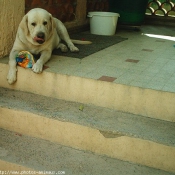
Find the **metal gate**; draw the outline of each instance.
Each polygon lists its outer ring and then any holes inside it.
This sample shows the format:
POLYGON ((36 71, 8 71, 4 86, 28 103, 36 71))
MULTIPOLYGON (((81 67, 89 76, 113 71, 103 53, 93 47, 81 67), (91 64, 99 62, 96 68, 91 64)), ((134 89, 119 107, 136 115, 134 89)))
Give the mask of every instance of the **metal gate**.
POLYGON ((175 0, 149 0, 147 9, 146 11, 146 15, 155 16, 170 17, 175 17, 175 0))

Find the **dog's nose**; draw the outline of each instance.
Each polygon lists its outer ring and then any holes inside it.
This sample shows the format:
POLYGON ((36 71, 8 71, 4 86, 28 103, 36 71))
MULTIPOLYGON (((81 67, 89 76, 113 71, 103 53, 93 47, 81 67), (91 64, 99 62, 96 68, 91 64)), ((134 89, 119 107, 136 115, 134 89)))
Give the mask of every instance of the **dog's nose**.
POLYGON ((37 37, 43 39, 45 38, 45 34, 42 32, 41 32, 37 34, 37 37))

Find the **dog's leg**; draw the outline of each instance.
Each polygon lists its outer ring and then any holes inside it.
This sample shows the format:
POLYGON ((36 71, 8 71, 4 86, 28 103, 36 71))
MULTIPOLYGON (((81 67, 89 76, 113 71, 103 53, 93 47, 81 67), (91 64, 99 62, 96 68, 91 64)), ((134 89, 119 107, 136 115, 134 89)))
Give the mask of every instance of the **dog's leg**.
POLYGON ((8 83, 11 84, 15 83, 17 79, 17 73, 16 60, 16 56, 19 52, 20 51, 16 51, 12 50, 10 54, 9 61, 9 71, 7 77, 8 83))
POLYGON ((67 30, 65 30, 62 35, 61 38, 62 39, 66 42, 71 52, 79 52, 79 50, 72 42, 68 34, 67 30))
POLYGON ((57 49, 60 48, 62 52, 67 52, 68 50, 67 46, 61 43, 59 43, 57 47, 57 49))
POLYGON ((56 20, 56 26, 57 32, 61 39, 65 41, 69 48, 71 52, 78 52, 79 50, 72 42, 70 38, 66 28, 63 23, 59 20, 56 20))
POLYGON ((49 50, 45 50, 41 52, 41 56, 40 57, 37 61, 33 66, 32 68, 33 72, 37 73, 41 73, 43 69, 43 65, 50 59, 51 55, 52 52, 49 50))

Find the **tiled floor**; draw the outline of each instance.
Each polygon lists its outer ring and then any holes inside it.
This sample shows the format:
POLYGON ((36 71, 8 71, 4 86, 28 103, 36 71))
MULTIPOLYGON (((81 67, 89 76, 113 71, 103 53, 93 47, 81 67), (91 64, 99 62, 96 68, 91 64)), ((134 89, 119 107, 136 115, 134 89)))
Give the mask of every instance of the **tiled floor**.
POLYGON ((110 82, 142 87, 147 88, 166 91, 175 92, 175 36, 175 29, 170 27, 152 26, 142 26, 140 31, 124 29, 117 30, 117 35, 128 38, 129 39, 105 49, 89 56, 81 60, 73 58, 63 57, 57 57, 53 56, 53 60, 48 63, 49 69, 46 71, 52 71, 70 75, 79 76, 89 78, 98 79, 104 81, 110 81, 110 82), (170 36, 169 39, 165 39, 159 38, 161 35, 170 36), (158 36, 151 37, 144 34, 153 34, 158 36))
POLYGON ((57 73, 83 77, 89 78, 116 83, 153 89, 172 92, 175 92, 175 36, 175 29, 170 27, 152 26, 142 26, 140 32, 132 29, 117 29, 117 35, 128 38, 129 39, 100 51, 82 59, 82 60, 74 58, 59 56, 53 56, 51 60, 46 65, 49 67, 44 71, 49 71, 57 73), (163 39, 161 35, 170 36, 165 39, 163 39), (147 35, 145 34, 154 34, 153 36, 147 35))

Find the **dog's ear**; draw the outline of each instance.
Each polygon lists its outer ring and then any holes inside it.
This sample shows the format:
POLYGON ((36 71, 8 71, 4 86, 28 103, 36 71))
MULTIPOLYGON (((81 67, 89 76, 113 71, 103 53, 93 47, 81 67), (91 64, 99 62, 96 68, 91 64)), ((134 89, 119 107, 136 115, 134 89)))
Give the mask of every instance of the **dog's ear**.
POLYGON ((55 21, 52 15, 50 13, 50 21, 51 25, 50 27, 50 31, 51 33, 56 26, 55 21))
POLYGON ((29 31, 28 26, 28 17, 26 14, 22 19, 22 20, 19 25, 19 27, 23 30, 25 35, 27 36, 29 31))

